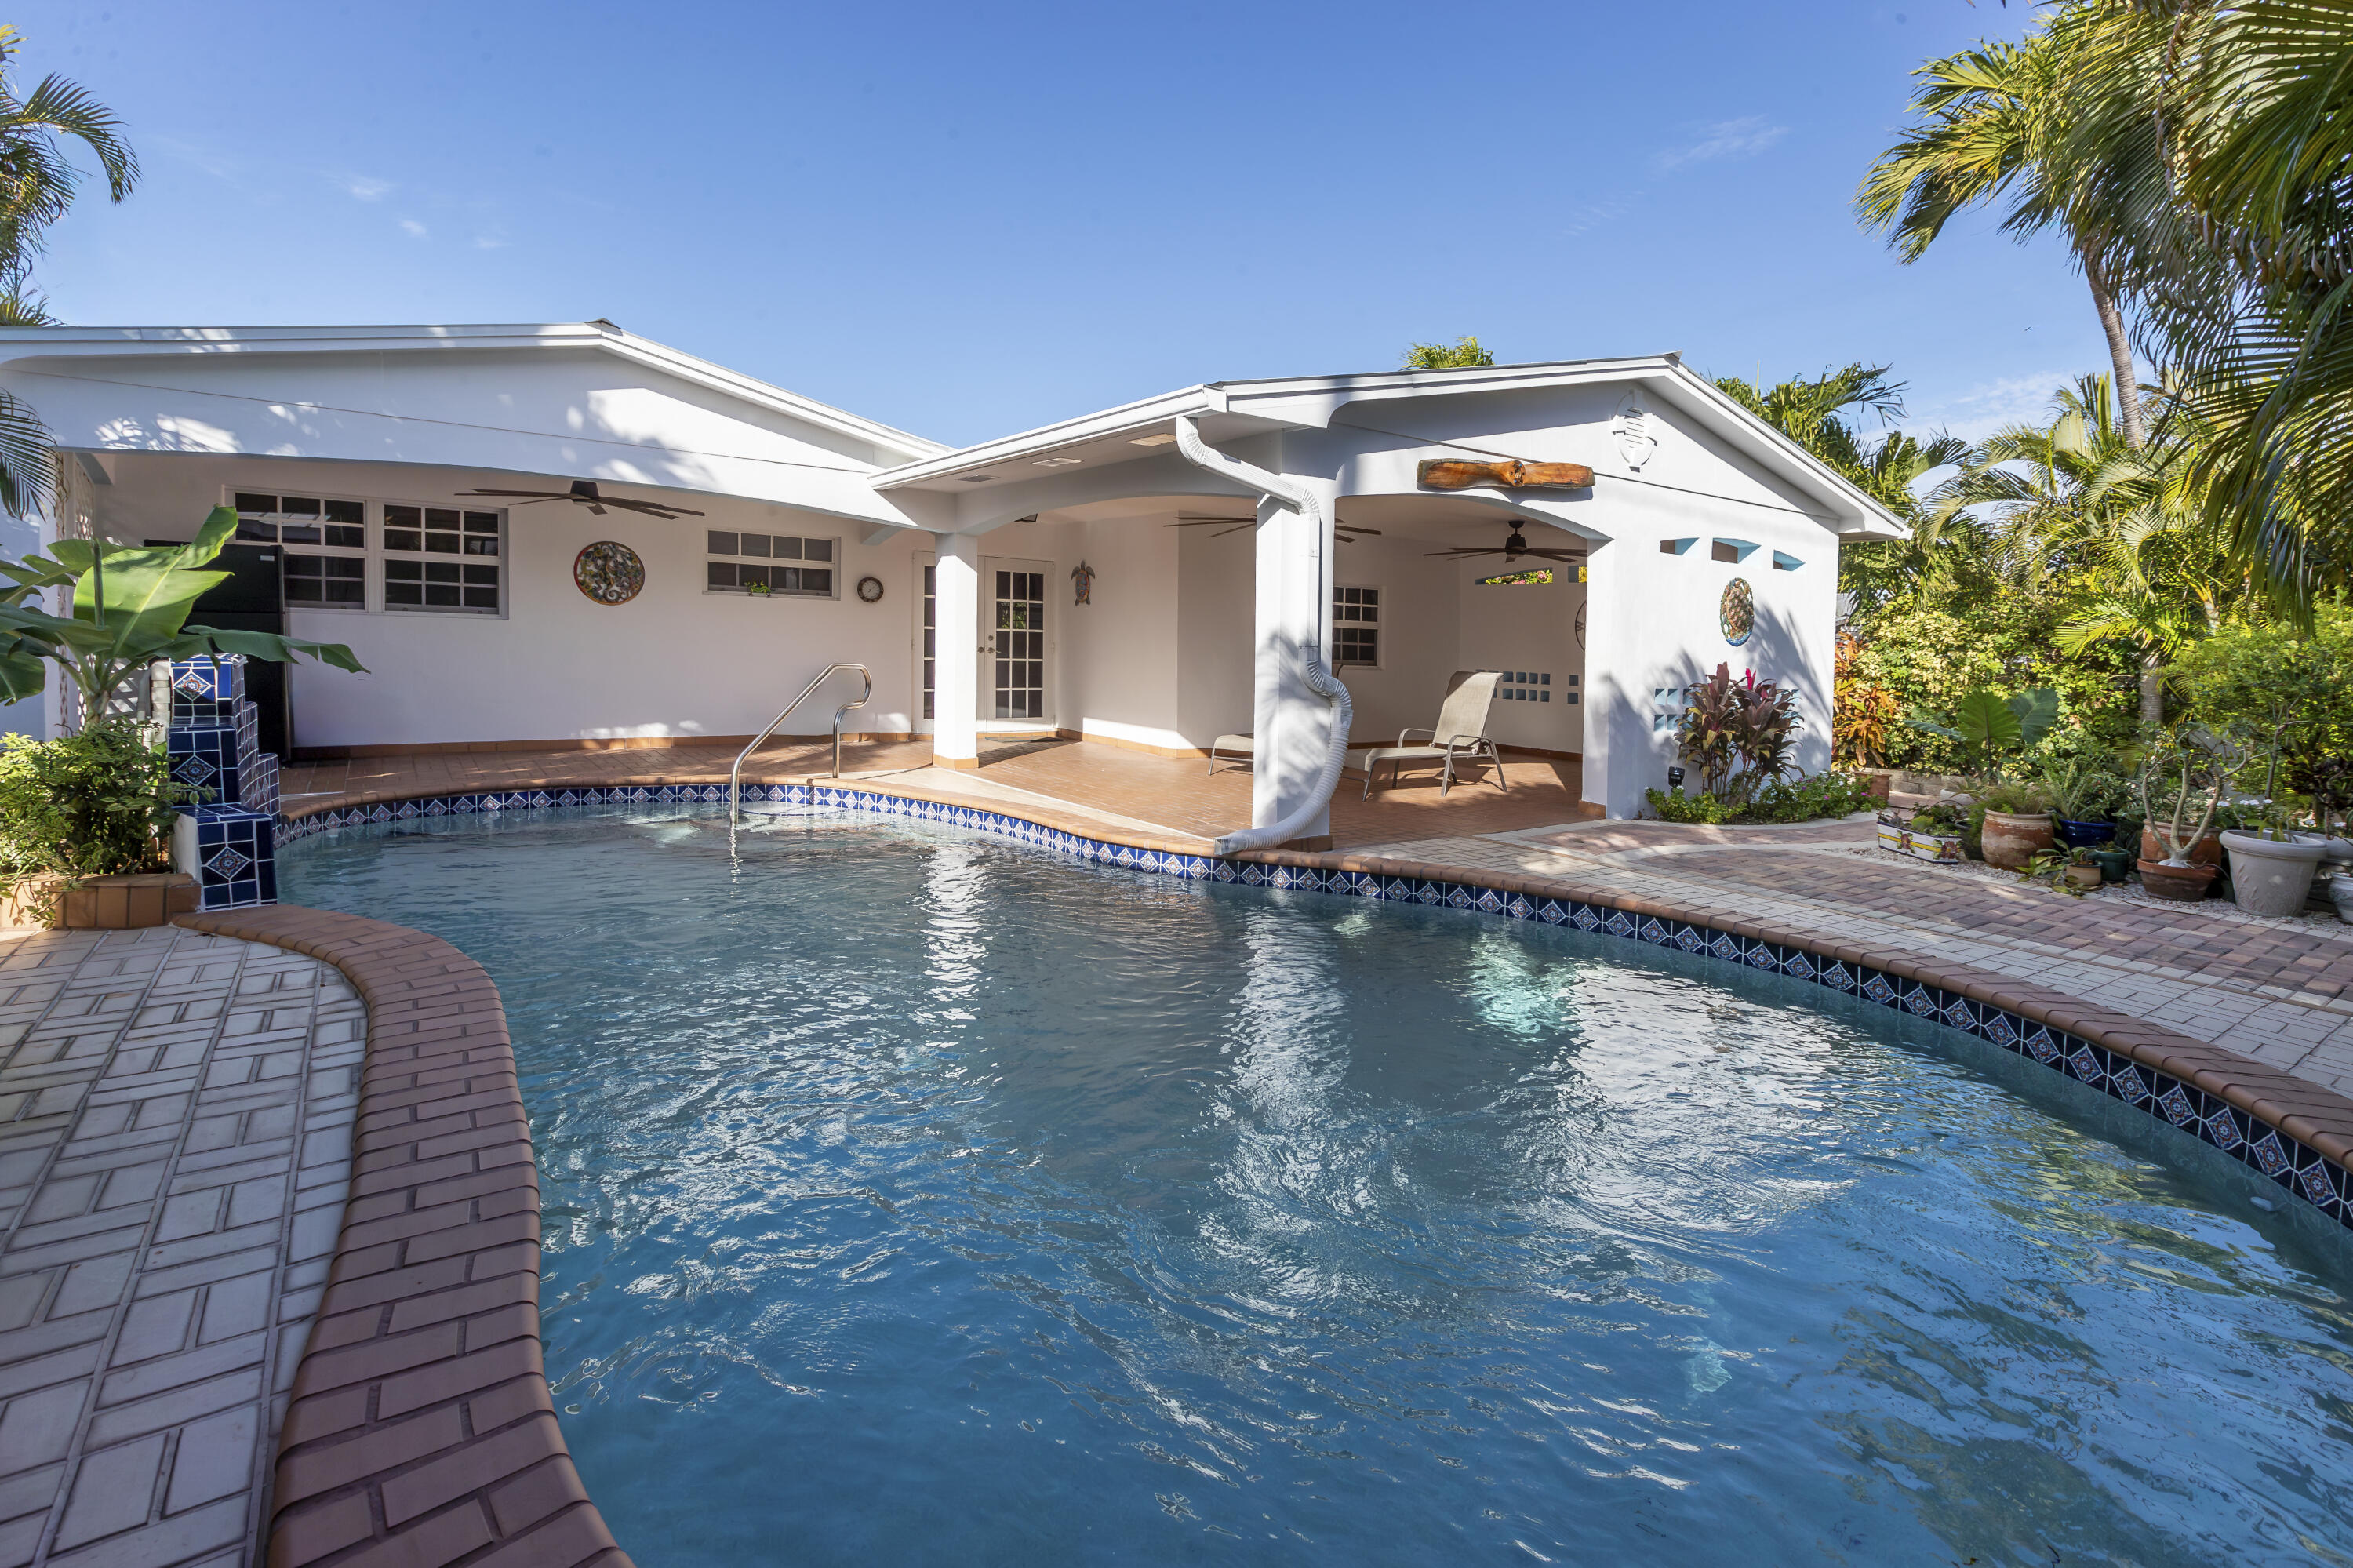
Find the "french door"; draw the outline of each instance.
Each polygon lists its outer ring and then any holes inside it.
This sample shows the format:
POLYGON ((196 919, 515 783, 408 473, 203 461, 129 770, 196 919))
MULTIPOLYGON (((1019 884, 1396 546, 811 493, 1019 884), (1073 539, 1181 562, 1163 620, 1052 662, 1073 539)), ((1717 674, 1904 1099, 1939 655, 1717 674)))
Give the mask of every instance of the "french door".
POLYGON ((989 558, 983 563, 985 641, 980 673, 982 715, 1002 721, 1046 721, 1051 718, 1048 592, 1050 567, 1045 563, 989 558))

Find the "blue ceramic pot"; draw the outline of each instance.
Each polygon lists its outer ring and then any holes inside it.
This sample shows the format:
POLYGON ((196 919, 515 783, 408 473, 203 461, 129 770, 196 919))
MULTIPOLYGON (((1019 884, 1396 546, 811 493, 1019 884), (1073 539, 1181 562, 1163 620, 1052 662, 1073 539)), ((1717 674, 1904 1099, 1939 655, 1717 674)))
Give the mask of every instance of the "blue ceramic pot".
POLYGON ((2056 821, 2056 831, 2061 842, 2068 849, 2093 848, 2109 841, 2114 832, 2113 824, 2105 821, 2094 822, 2076 821, 2061 819, 2056 821))

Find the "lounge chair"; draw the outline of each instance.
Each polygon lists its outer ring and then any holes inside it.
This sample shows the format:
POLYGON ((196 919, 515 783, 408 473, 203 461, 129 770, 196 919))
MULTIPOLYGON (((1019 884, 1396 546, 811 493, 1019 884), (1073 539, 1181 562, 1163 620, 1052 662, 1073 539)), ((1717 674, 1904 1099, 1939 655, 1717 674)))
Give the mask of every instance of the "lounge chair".
POLYGON ((1254 736, 1250 734, 1228 734, 1216 736, 1208 752, 1208 771, 1214 773, 1219 761, 1239 762, 1247 767, 1254 765, 1254 736))
POLYGON ((1368 799, 1380 762, 1391 764, 1391 786, 1396 784, 1398 768, 1406 762, 1442 764, 1441 799, 1451 787, 1458 760, 1479 760, 1493 768, 1499 789, 1508 790, 1497 749, 1484 735, 1499 674, 1495 672, 1456 672, 1451 678, 1435 726, 1426 729, 1409 728, 1401 731, 1396 747, 1371 748, 1361 754, 1366 774, 1363 799, 1368 799), (1409 744, 1409 736, 1419 732, 1431 737, 1427 744, 1409 744))

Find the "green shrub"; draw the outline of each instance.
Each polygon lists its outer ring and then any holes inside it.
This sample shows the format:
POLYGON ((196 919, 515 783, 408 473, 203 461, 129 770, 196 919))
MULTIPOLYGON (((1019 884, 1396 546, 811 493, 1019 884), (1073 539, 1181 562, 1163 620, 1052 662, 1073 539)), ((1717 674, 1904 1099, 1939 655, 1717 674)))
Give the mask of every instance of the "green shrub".
POLYGON ((1866 809, 1875 802, 1867 782, 1861 775, 1832 771, 1785 780, 1776 779, 1760 787, 1745 810, 1704 792, 1688 796, 1681 789, 1646 791, 1647 803, 1659 820, 1674 822, 1713 824, 1798 822, 1826 817, 1841 817, 1866 809))
POLYGON ((1732 821, 1740 814, 1734 806, 1704 792, 1687 796, 1680 787, 1668 791, 1651 789, 1646 793, 1646 800, 1660 821, 1683 823, 1721 824, 1732 821))
POLYGON ((132 722, 112 719, 91 724, 77 736, 37 743, 19 734, 0 738, 0 893, 8 892, 24 876, 47 872, 83 876, 169 870, 169 841, 174 809, 193 793, 171 779, 164 747, 145 744, 132 722))
POLYGON ((2007 814, 2028 815, 2048 814, 2052 809, 2052 792, 2043 785, 2021 780, 2012 780, 1991 785, 1977 792, 1976 800, 1986 810, 2007 814))
POLYGON ((1877 802, 1865 779, 1858 774, 1831 771, 1785 781, 1778 780, 1759 789, 1751 812, 1754 821, 1771 822, 1794 822, 1826 817, 1843 817, 1870 808, 1877 802))

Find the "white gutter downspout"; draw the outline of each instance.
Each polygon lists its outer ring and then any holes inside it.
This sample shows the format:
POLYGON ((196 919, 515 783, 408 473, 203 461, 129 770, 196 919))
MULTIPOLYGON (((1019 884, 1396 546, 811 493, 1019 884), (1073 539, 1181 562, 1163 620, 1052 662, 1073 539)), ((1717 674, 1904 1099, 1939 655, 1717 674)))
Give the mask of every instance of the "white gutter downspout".
MULTIPOLYGON (((1217 838, 1213 852, 1219 856, 1273 847, 1299 836, 1315 816, 1327 808, 1345 768, 1354 705, 1345 687, 1323 662, 1319 650, 1312 646, 1302 650, 1303 683, 1332 705, 1332 726, 1326 758, 1305 802, 1290 816, 1268 827, 1246 828, 1217 838)), ((1320 602, 1327 602, 1330 589, 1324 541, 1331 528, 1312 490, 1208 446, 1192 417, 1178 415, 1173 420, 1178 450, 1191 464, 1228 477, 1298 511, 1314 524, 1320 602)))

